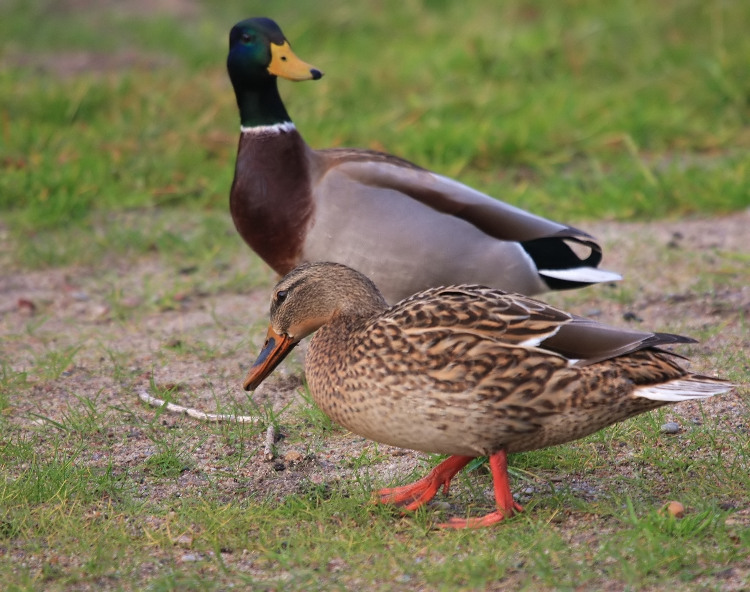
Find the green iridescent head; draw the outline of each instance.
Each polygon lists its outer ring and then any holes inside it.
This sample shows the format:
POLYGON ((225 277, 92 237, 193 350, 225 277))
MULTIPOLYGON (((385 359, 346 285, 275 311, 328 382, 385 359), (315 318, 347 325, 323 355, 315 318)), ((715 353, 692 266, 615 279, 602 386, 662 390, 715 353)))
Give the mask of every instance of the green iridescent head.
POLYGON ((227 65, 229 75, 235 90, 246 90, 267 85, 277 77, 281 77, 296 81, 321 79, 322 72, 299 59, 292 51, 288 42, 278 25, 271 19, 261 17, 247 19, 236 24, 230 32, 227 65))
POLYGON ((274 125, 291 121, 278 92, 277 85, 277 76, 296 81, 321 79, 322 72, 299 59, 292 51, 280 28, 273 20, 266 18, 251 18, 235 24, 230 33, 227 68, 235 93, 243 127, 253 127, 274 125))

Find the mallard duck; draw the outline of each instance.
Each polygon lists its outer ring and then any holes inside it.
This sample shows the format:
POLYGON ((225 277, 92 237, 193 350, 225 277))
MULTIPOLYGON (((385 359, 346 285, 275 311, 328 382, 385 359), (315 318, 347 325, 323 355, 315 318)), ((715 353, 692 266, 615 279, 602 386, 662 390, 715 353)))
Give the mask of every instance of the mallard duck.
POLYGON ((500 521, 523 509, 511 495, 507 471, 507 453, 532 450, 576 440, 614 423, 667 404, 713 396, 732 389, 728 382, 687 372, 661 346, 695 341, 688 337, 615 328, 565 312, 530 297, 475 285, 430 288, 390 307, 373 282, 359 272, 337 263, 321 262, 301 265, 276 284, 271 297, 270 324, 263 349, 244 381, 245 390, 255 389, 303 338, 315 332, 305 358, 307 380, 312 397, 323 412, 350 431, 388 445, 450 456, 422 479, 410 485, 379 490, 377 500, 413 510, 433 498, 441 486, 447 492, 452 477, 476 457, 489 456, 497 510, 480 518, 454 518, 442 526, 458 528, 486 526, 500 521))
POLYGON ((431 286, 459 283, 478 283, 529 294, 621 279, 618 274, 597 269, 602 257, 601 246, 587 233, 510 206, 451 179, 429 171, 397 157, 373 151, 345 148, 314 151, 306 144, 292 122, 278 92, 277 77, 296 81, 321 79, 322 72, 296 57, 278 25, 268 18, 252 18, 235 24, 230 33, 227 66, 240 111, 241 131, 229 206, 236 229, 248 245, 281 276, 302 262, 332 260, 356 268, 376 282, 390 303, 431 286))

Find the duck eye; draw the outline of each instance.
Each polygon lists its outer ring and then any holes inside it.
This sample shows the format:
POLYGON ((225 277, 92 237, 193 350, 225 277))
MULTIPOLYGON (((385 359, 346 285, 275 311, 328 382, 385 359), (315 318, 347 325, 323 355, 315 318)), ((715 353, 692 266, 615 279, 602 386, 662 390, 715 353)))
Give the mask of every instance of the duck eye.
POLYGON ((254 35, 247 33, 243 33, 241 39, 244 43, 251 43, 255 42, 255 35, 254 35))
POLYGON ((281 290, 276 293, 276 303, 279 304, 283 302, 286 298, 288 294, 288 290, 281 290))

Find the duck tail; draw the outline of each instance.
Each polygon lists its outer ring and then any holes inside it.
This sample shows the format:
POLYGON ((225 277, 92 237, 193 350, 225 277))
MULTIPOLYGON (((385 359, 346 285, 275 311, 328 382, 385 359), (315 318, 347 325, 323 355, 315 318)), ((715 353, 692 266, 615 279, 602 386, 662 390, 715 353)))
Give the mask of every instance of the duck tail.
POLYGON ((735 386, 730 382, 720 379, 699 375, 689 375, 688 377, 672 380, 662 384, 645 386, 636 388, 634 395, 656 401, 675 402, 693 399, 703 399, 728 392, 735 386))
POLYGON ((601 248, 596 242, 585 237, 564 235, 548 237, 524 241, 520 243, 526 252, 533 260, 539 274, 551 290, 561 290, 578 288, 587 285, 621 280, 622 276, 616 273, 598 268, 602 255, 601 248))

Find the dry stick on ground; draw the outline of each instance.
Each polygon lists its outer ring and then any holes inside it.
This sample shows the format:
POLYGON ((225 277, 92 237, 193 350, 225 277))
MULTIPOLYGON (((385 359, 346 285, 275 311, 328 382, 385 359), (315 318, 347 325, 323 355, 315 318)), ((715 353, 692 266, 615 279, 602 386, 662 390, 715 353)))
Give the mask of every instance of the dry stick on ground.
MULTIPOLYGON (((152 396, 144 388, 138 388, 136 391, 140 399, 149 405, 156 407, 163 407, 168 411, 172 413, 182 414, 203 421, 218 422, 222 421, 240 423, 259 423, 263 420, 256 416, 247 416, 228 414, 212 414, 199 411, 195 409, 189 408, 165 401, 152 396)), ((275 437, 275 428, 274 430, 274 439, 275 437)))
POLYGON ((276 436, 277 434, 275 425, 272 423, 267 426, 266 437, 264 447, 264 457, 266 461, 270 461, 274 459, 275 456, 274 451, 274 444, 276 440, 276 436))

